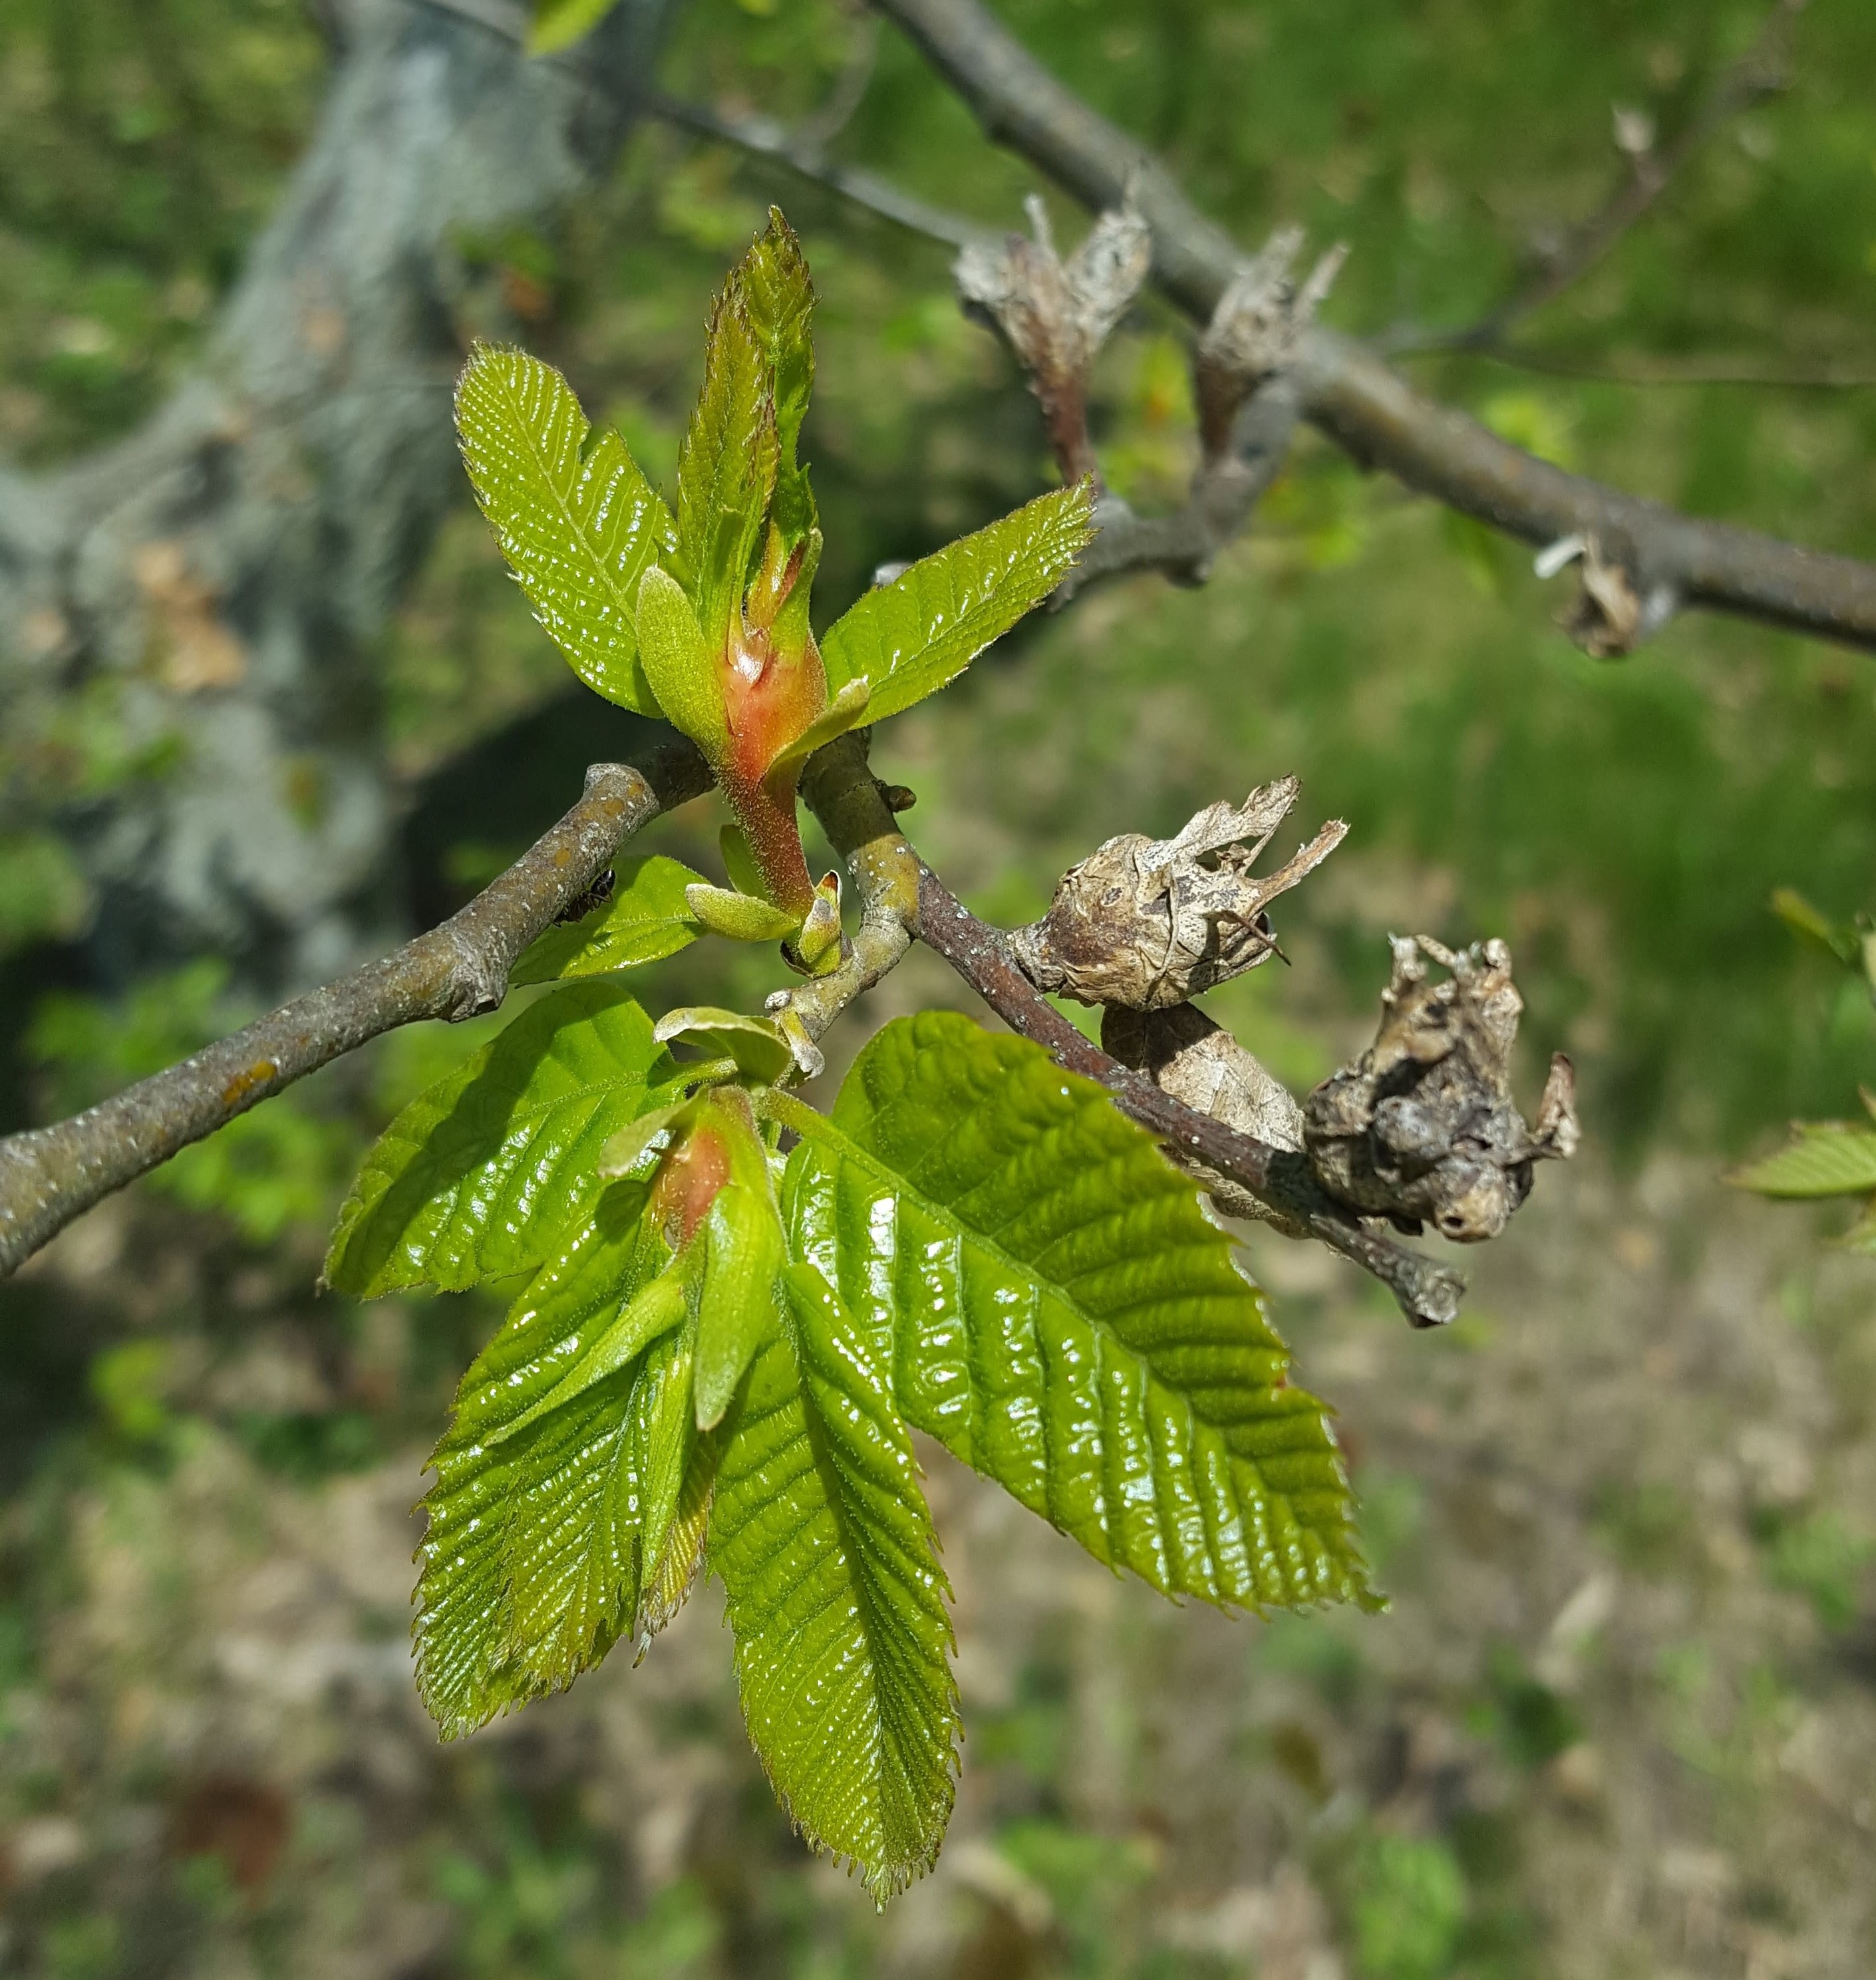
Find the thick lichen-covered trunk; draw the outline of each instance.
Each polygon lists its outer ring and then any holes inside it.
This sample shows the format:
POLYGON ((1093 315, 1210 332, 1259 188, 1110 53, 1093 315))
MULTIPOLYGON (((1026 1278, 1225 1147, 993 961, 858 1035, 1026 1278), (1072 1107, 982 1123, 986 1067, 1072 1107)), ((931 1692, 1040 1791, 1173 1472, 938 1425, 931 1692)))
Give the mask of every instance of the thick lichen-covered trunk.
MULTIPOLYGON (((459 487, 448 408, 474 286, 467 251, 507 228, 544 224, 608 165, 631 119, 673 0, 629 0, 589 42, 555 61, 529 61, 517 39, 525 11, 503 0, 447 6, 409 0, 351 0, 328 103, 281 208, 258 240, 194 374, 145 427, 98 457, 38 477, 0 473, 0 719, 13 749, 85 706, 85 721, 111 725, 118 756, 148 768, 61 809, 56 822, 99 897, 100 965, 109 975, 205 945, 234 954, 258 981, 317 979, 381 937, 390 919, 395 806, 379 759, 374 659, 387 619, 459 487)), ((35 802, 15 776, 13 822, 35 802)))

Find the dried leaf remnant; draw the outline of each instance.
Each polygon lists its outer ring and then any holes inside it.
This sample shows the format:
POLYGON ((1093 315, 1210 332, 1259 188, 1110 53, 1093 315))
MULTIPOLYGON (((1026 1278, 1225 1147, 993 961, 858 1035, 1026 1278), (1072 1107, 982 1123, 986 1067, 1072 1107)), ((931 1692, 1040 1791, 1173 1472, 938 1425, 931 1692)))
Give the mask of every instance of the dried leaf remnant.
POLYGON ((1578 1144, 1572 1067, 1562 1054, 1553 1058, 1534 1128, 1528 1127, 1510 1091, 1509 1060, 1522 1007, 1506 945, 1495 939, 1455 953, 1425 936, 1393 939, 1394 963, 1376 1041, 1362 1057, 1316 1088, 1304 1105, 1306 1146, 1316 1179, 1335 1198, 1365 1214, 1384 1216, 1412 1235, 1428 1223, 1456 1242, 1479 1242, 1497 1235, 1529 1193, 1535 1161, 1568 1158, 1578 1144), (1445 981, 1429 982, 1425 956, 1451 972, 1445 981))
POLYGON ((1138 1011, 1166 1010, 1250 969, 1279 952, 1266 908, 1320 865, 1346 836, 1346 824, 1332 820, 1275 873, 1258 877, 1249 870, 1295 804, 1301 786, 1292 776, 1254 789, 1241 807, 1220 802, 1198 813, 1173 839, 1157 842, 1134 833, 1110 839, 1062 879, 1046 916, 1012 937, 1019 962, 1038 988, 1084 1002, 1138 1011))

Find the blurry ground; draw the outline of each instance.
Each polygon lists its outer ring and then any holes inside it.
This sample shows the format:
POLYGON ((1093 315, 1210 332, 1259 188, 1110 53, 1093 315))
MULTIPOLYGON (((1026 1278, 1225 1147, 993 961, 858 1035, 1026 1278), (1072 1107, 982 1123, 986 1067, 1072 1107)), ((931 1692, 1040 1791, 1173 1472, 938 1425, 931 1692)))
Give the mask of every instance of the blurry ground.
POLYGON ((1338 1400, 1393 1612, 1256 1623, 1172 1605, 1108 1573, 936 1450, 924 1453, 956 1603, 968 1734, 960 1809, 937 1873, 876 1919, 857 1889, 791 1839, 740 1735, 717 1593, 705 1589, 637 1670, 623 1653, 574 1690, 453 1747, 439 1746, 411 1686, 405 1637, 421 1436, 397 1437, 395 1394, 421 1382, 444 1304, 383 1308, 356 1327, 305 1298, 305 1258, 261 1267, 186 1243, 162 1209, 118 1202, 62 1239, 15 1296, 195 1324, 133 1337, 111 1355, 91 1430, 8 1517, 7 1553, 38 1561, 37 1655, 15 1639, 5 1677, 6 1971, 78 1975, 1261 1975, 1261 1980, 1432 1980, 1442 1975, 1861 1976, 1876 1938, 1876 1606, 1844 1512, 1876 1490, 1876 1325, 1867 1264, 1821 1254, 1801 1221, 1726 1196, 1698 1166, 1663 1160, 1618 1190, 1593 1161, 1545 1184, 1513 1238, 1479 1262, 1472 1315, 1449 1335, 1415 1337, 1338 1264, 1266 1238, 1255 1250, 1306 1379, 1338 1400))

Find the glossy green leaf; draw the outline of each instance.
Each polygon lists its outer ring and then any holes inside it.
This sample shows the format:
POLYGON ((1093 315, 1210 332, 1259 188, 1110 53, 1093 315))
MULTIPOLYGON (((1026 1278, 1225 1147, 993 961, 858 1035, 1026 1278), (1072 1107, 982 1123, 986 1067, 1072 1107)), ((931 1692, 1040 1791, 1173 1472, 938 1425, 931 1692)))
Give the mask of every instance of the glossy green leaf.
POLYGON ((716 301, 708 325, 704 384, 680 455, 677 561, 691 596, 705 641, 712 655, 723 656, 742 599, 777 474, 778 445, 768 353, 752 325, 740 282, 733 274, 716 301))
POLYGON ((1054 491, 915 564, 893 583, 864 594, 826 634, 820 647, 831 693, 863 679, 871 690, 866 719, 876 722, 906 708, 946 684, 988 646, 1048 596, 1073 565, 1091 537, 1091 503, 1087 489, 1079 486, 1054 491))
POLYGON ((650 1021, 616 978, 594 978, 547 994, 456 1071, 405 1107, 368 1154, 340 1214, 326 1264, 326 1280, 338 1290, 364 1297, 422 1284, 449 1291, 538 1266, 559 1251, 563 1234, 586 1215, 604 1183, 597 1170, 600 1152, 621 1127, 676 1098, 680 1070, 654 1039, 650 1021))
POLYGON ((609 699, 651 716, 663 712, 637 659, 636 623, 640 578, 655 553, 676 545, 675 524, 614 432, 594 437, 575 396, 558 371, 516 349, 481 345, 472 354, 457 387, 456 414, 463 456, 481 507, 540 620, 584 682, 609 699))
POLYGON ((1096 1085, 1063 1071, 1034 1044, 986 1032, 957 1014, 930 1012, 888 1025, 860 1054, 829 1122, 784 1094, 764 1103, 804 1137, 790 1160, 783 1198, 793 1256, 811 1261, 831 1280, 892 1365, 893 1390, 904 1416, 1108 1563, 1130 1569, 1163 1591, 1256 1608, 1339 1600, 1372 1603, 1353 1527, 1351 1496, 1322 1403, 1289 1383, 1288 1354, 1196 1190, 1096 1085))
POLYGON ((527 42, 528 53, 537 56, 557 52, 577 42, 588 34, 614 8, 619 0, 536 0, 527 42))
POLYGON ((660 1431, 663 1440, 651 1446, 654 1458, 647 1473, 643 1556, 645 1565, 640 1595, 636 1630, 642 1640, 657 1636, 674 1617, 702 1570, 721 1447, 720 1433, 699 1433, 695 1427, 691 1377, 692 1357, 687 1347, 683 1388, 668 1399, 677 1414, 660 1431))
POLYGON ((699 1429, 711 1430, 722 1418, 773 1321, 785 1247, 779 1214, 764 1177, 754 1187, 732 1181, 718 1191, 704 1228, 704 1259, 697 1324, 695 1410, 699 1429))
POLYGON ((499 1711, 570 1682, 631 1625, 640 1602, 644 1513, 655 1485, 654 1456, 672 1443, 673 1392, 689 1417, 690 1350, 684 1334, 667 1326, 629 1358, 590 1381, 570 1387, 568 1377, 604 1344, 667 1266, 669 1253, 644 1221, 644 1184, 624 1182, 608 1191, 555 1260, 539 1274, 463 1380, 451 1427, 432 1458, 437 1482, 428 1496, 415 1635, 419 1689, 447 1736, 473 1729, 499 1711))
POLYGON ((614 890, 598 909, 579 921, 548 929, 521 955, 510 979, 517 986, 604 974, 640 966, 674 955, 697 939, 704 931, 688 908, 684 890, 701 877, 679 862, 659 855, 621 859, 614 865, 614 890))
POLYGON ((637 623, 641 665, 663 712, 675 727, 694 740, 713 763, 727 748, 727 733, 720 643, 714 651, 707 647, 695 612, 681 587, 669 573, 654 564, 644 573, 639 590, 637 623))
POLYGON ((694 1115, 697 1105, 694 1100, 655 1107, 614 1133, 600 1151, 597 1165, 599 1174, 609 1180, 625 1177, 647 1161, 660 1138, 678 1131, 694 1115))
POLYGON ((1791 1143, 1778 1153, 1735 1173, 1731 1179, 1738 1186, 1769 1196, 1787 1198, 1814 1198, 1876 1192, 1876 1131, 1836 1123, 1814 1123, 1800 1125, 1791 1143))
POLYGON ((789 1813, 812 1844, 857 1865, 871 1893, 881 1902, 931 1865, 952 1809, 960 1720, 949 1663, 948 1586, 935 1558, 933 1530, 907 1432, 894 1407, 886 1361, 817 1271, 796 1265, 786 1275, 787 1323, 770 1328, 740 1403, 727 1424, 710 1530, 710 1563, 725 1584, 744 1714, 754 1746, 789 1813))
POLYGON ((683 1274, 668 1269, 641 1287, 609 1320, 582 1340, 568 1341, 565 1369, 552 1389, 517 1416, 486 1433, 486 1442, 504 1442, 530 1428, 541 1418, 578 1399, 590 1388, 636 1359, 652 1343, 679 1326, 687 1317, 689 1302, 683 1274))

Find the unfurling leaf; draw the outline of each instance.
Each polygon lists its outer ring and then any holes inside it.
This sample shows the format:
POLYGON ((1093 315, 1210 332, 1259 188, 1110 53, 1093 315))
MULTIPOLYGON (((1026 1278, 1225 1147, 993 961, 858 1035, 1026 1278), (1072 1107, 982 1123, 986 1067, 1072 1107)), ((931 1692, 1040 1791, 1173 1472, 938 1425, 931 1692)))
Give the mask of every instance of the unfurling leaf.
POLYGON ((614 891, 599 909, 577 922, 549 928, 521 955, 510 978, 516 986, 600 975, 641 966, 679 952, 704 932, 688 908, 684 890, 701 877, 680 862, 660 855, 622 859, 615 864, 614 891))
POLYGON ((800 925, 800 918, 776 907, 758 894, 727 890, 700 881, 685 889, 688 910, 697 922, 712 932, 728 939, 747 942, 776 942, 792 935, 800 925))
POLYGON ((737 892, 761 897, 764 884, 746 836, 740 827, 732 823, 724 825, 719 832, 719 845, 731 888, 737 892))
POLYGON ((857 1865, 875 1899, 883 1901, 931 1865, 953 1806, 960 1726, 944 1580, 908 1434, 894 1406, 887 1360, 815 1269, 796 1264, 786 1273, 786 1324, 771 1327, 740 1400, 727 1422, 710 1527, 709 1562, 725 1583, 743 1707, 753 1744, 788 1812, 811 1844, 857 1865))
POLYGON ((676 1098, 680 1069, 654 1038, 650 1019, 616 980, 597 977, 544 996, 467 1062, 405 1107, 368 1154, 339 1216, 326 1264, 325 1277, 336 1290, 365 1297, 423 1284, 450 1291, 539 1266, 558 1252, 564 1234, 587 1214, 604 1183, 597 1170, 600 1152, 622 1126, 676 1098))
POLYGON ((568 1683, 631 1626, 640 1603, 645 1509, 657 1494, 657 1454, 671 1444, 670 1391, 677 1385, 685 1419, 690 1415, 690 1347, 660 1302, 637 1353, 583 1384, 569 1378, 644 1308, 638 1302, 667 1267, 670 1254, 644 1218, 644 1185, 616 1184, 532 1283, 462 1380, 451 1427, 432 1458, 438 1481, 427 1497, 416 1637, 419 1689, 447 1736, 471 1729, 502 1709, 568 1683))
POLYGON ((1791 1143, 1780 1151, 1735 1173, 1731 1180, 1738 1186, 1768 1196, 1787 1198, 1814 1198, 1876 1193, 1876 1131, 1837 1123, 1801 1124, 1791 1143))
POLYGON ((677 1041, 695 1048, 709 1058, 730 1058, 747 1077, 767 1085, 780 1078, 794 1062, 795 1053, 789 1039, 773 1021, 711 1007, 684 1007, 667 1012, 657 1025, 654 1035, 660 1044, 677 1041))
POLYGON ((1162 1591, 1255 1608, 1341 1600, 1373 1603, 1353 1528, 1350 1492, 1320 1401, 1288 1383, 1288 1354, 1194 1188, 1094 1084, 1062 1071, 1033 1043, 988 1034, 955 1014, 930 1012, 886 1025, 857 1059, 829 1121, 783 1094, 763 1104, 803 1138, 790 1159, 783 1194, 792 1254, 820 1268, 892 1367, 892 1390, 906 1418, 1109 1563, 1129 1568, 1162 1591))
POLYGON ((831 692, 863 679, 871 688, 866 719, 875 723, 906 708, 947 683, 984 649, 1048 596, 1073 565, 1091 537, 1091 500, 1087 488, 1077 484, 1041 496, 1013 514, 916 563, 893 583, 864 594, 826 634, 821 652, 831 692))
POLYGON ((704 1254, 697 1325, 695 1404, 697 1427, 707 1431, 720 1421, 773 1321, 785 1247, 780 1218, 765 1176, 747 1184, 732 1182, 719 1190, 710 1207, 704 1231, 704 1254))
POLYGON ((680 459, 677 559, 710 653, 720 664, 727 652, 731 630, 741 613, 744 590, 776 481, 778 447, 768 354, 751 323, 740 282, 733 277, 715 301, 707 329, 704 380, 680 459))
POLYGON ((713 762, 720 756, 727 741, 720 653, 709 648, 690 603, 676 580, 655 564, 644 571, 637 596, 637 624, 641 665, 662 710, 674 726, 697 743, 713 762))
POLYGON ((783 774, 797 776, 801 767, 815 751, 870 719, 870 687, 865 680, 850 680, 797 739, 782 751, 764 772, 766 778, 783 774))
POLYGON ((841 914, 842 890, 838 872, 830 871, 817 885, 814 900, 793 946, 800 964, 811 975, 825 975, 838 965, 843 928, 841 914))
POLYGON ((640 579, 654 556, 675 547, 676 525, 614 432, 594 437, 575 396, 558 371, 519 350, 482 344, 472 353, 457 388, 456 415, 463 456, 481 504, 540 620, 584 683, 607 699, 650 716, 662 712, 637 659, 636 623, 640 579))
MULTIPOLYGON (((771 512, 777 554, 784 561, 813 533, 817 519, 807 473, 797 460, 798 437, 810 397, 814 372, 810 329, 815 297, 799 241, 777 208, 770 208, 769 228, 747 254, 738 271, 750 324, 770 366, 778 457, 771 512)), ((806 583, 800 584, 804 626, 806 583)))

